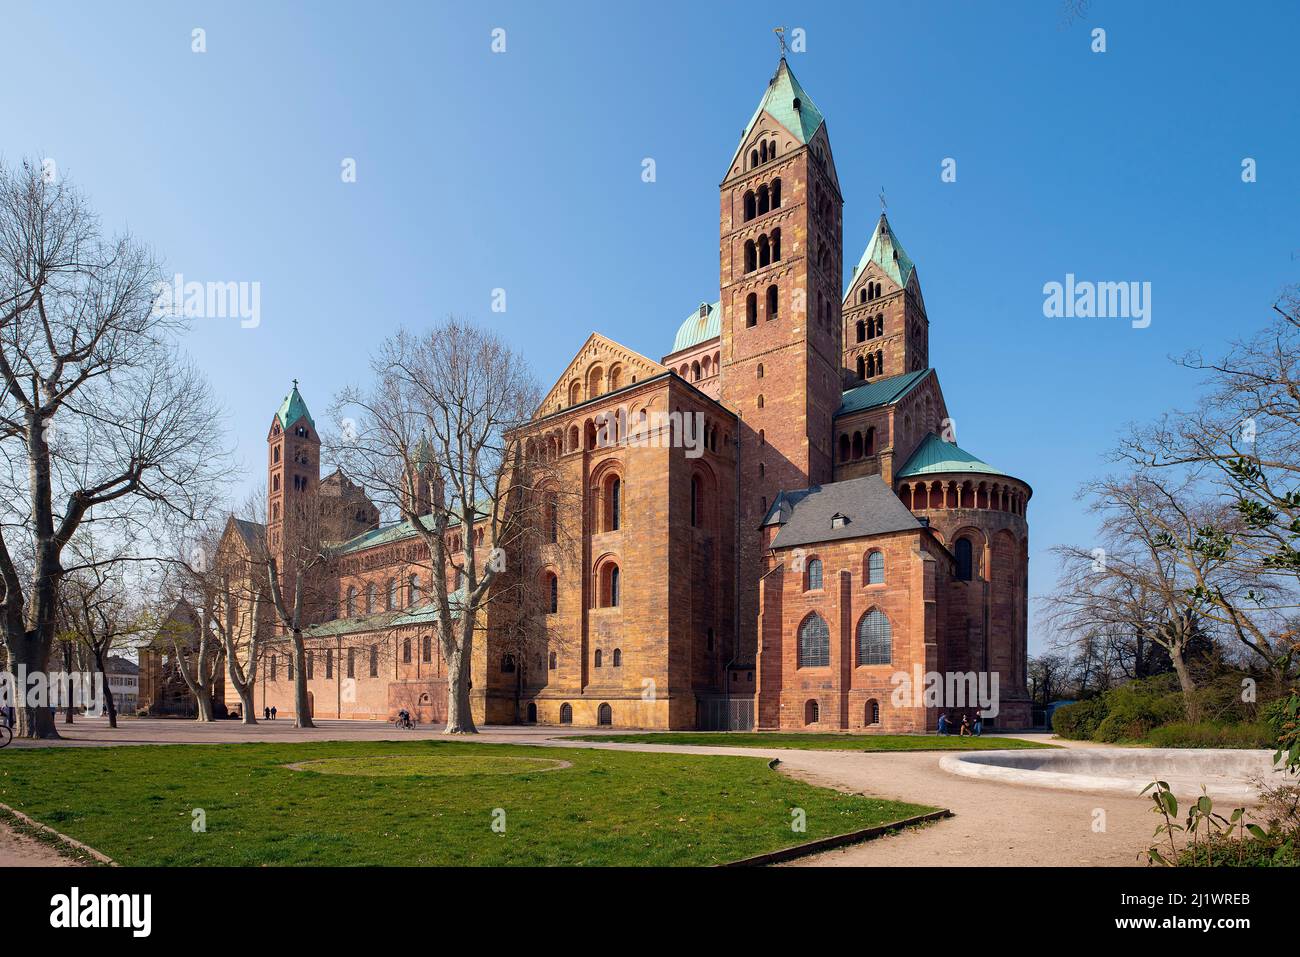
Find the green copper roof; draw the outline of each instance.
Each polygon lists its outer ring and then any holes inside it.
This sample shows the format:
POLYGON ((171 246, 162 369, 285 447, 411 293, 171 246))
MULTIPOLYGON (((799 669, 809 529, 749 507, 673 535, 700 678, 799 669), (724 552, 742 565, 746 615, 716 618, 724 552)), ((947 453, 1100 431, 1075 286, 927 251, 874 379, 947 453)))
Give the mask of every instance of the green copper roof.
POLYGON ((952 443, 945 441, 935 434, 930 432, 897 475, 899 478, 938 473, 982 473, 994 475, 1006 475, 952 443))
POLYGON ((929 368, 901 375, 875 380, 846 391, 842 394, 842 403, 836 414, 838 416, 896 402, 913 389, 930 371, 929 368))
POLYGON ((721 304, 719 300, 711 304, 700 304, 706 309, 704 317, 700 315, 700 306, 693 310, 677 331, 671 353, 675 353, 719 336, 721 325, 721 304))
MULTIPOLYGON (((428 603, 412 608, 333 620, 304 629, 304 636, 310 638, 332 637, 354 633, 400 627, 436 623, 439 618, 437 603, 428 603)), ((448 596, 449 604, 454 616, 458 614, 464 602, 464 591, 456 591, 448 596)))
POLYGON ((314 430, 314 422, 298 389, 297 380, 294 380, 292 390, 285 398, 276 414, 283 429, 286 429, 301 418, 305 417, 314 430))
POLYGON ((413 451, 413 464, 418 468, 422 468, 433 463, 434 459, 434 450, 432 445, 428 439, 426 434, 422 432, 420 440, 417 443, 413 451))
POLYGON ((886 216, 883 212, 863 255, 850 279, 849 286, 845 293, 846 298, 854 282, 870 262, 874 261, 883 271, 901 287, 905 288, 915 269, 915 265, 906 254, 889 224, 886 216))
POLYGON ((746 126, 732 161, 733 164, 762 113, 766 112, 774 118, 803 144, 808 143, 824 121, 823 115, 800 85, 790 69, 786 60, 783 56, 755 112, 746 126), (794 108, 797 100, 800 108, 794 108))
MULTIPOLYGON (((415 535, 415 531, 407 521, 403 520, 392 524, 371 529, 341 543, 335 547, 334 554, 338 555, 349 554, 369 548, 404 540, 415 535)), ((480 520, 487 518, 492 503, 488 500, 483 500, 476 504, 480 520)), ((426 529, 433 529, 435 517, 431 514, 420 517, 420 521, 426 529)), ((448 518, 448 527, 452 528, 460 526, 459 517, 451 514, 448 518)))

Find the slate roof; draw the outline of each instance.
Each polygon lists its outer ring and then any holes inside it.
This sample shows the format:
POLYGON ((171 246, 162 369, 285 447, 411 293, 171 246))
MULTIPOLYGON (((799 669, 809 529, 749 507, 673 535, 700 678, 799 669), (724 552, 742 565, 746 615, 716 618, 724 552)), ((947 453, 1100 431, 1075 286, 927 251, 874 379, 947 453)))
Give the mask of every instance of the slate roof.
POLYGON ((841 405, 837 411, 836 416, 843 415, 897 402, 919 384, 931 370, 927 368, 900 375, 875 380, 843 392, 841 405))
POLYGON ((719 336, 721 327, 721 301, 710 304, 700 304, 706 308, 706 314, 702 317, 698 306, 692 311, 678 329, 669 355, 673 354, 719 336))
POLYGON ((255 551, 260 548, 265 539, 265 526, 259 523, 232 517, 233 524, 248 548, 255 551))
POLYGON ((878 474, 794 491, 783 491, 777 497, 763 525, 781 525, 772 546, 780 548, 917 529, 922 525, 878 474), (844 516, 848 522, 837 525, 831 520, 838 515, 844 516))
POLYGON ((972 472, 1006 476, 1003 472, 991 466, 954 444, 944 440, 934 433, 929 433, 896 476, 901 478, 929 474, 972 472))

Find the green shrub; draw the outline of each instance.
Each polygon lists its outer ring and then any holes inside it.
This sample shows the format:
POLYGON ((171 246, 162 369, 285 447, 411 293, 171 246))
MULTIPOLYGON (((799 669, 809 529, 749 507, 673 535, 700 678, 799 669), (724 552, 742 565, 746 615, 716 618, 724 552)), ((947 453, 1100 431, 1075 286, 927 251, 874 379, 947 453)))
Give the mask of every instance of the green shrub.
POLYGON ((1205 845, 1189 846, 1180 853, 1177 862, 1179 866, 1204 867, 1300 867, 1300 852, 1290 840, 1277 841, 1273 837, 1258 839, 1247 836, 1243 841, 1234 837, 1216 836, 1208 853, 1205 845))
POLYGON ((1062 737, 1073 740, 1090 740, 1097 729, 1107 715, 1106 700, 1100 697, 1059 707, 1054 711, 1052 721, 1052 730, 1062 737))
POLYGON ((1093 740, 1111 743, 1144 740, 1153 729, 1172 722, 1184 720, 1186 716, 1183 699, 1175 678, 1167 674, 1135 681, 1111 690, 1105 696, 1107 715, 1094 732, 1093 740))
POLYGON ((1151 729, 1146 736, 1146 742, 1152 746, 1166 748, 1269 748, 1273 746, 1273 735, 1268 725, 1262 722, 1229 724, 1210 722, 1189 723, 1185 722, 1174 722, 1151 729))

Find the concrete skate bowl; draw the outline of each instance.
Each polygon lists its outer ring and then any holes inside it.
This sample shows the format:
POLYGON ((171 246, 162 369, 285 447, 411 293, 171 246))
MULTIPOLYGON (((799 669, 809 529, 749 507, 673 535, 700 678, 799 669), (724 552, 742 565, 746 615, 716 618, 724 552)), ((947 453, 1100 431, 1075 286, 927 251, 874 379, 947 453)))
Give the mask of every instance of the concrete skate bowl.
POLYGON ((1202 785, 1213 799, 1251 803, 1258 799, 1257 782, 1281 783, 1286 778, 1274 770, 1271 750, 1202 749, 1093 748, 1062 750, 993 751, 944 755, 939 766, 949 773, 1002 783, 1086 792, 1137 795, 1154 780, 1166 781, 1178 797, 1200 796, 1202 785))

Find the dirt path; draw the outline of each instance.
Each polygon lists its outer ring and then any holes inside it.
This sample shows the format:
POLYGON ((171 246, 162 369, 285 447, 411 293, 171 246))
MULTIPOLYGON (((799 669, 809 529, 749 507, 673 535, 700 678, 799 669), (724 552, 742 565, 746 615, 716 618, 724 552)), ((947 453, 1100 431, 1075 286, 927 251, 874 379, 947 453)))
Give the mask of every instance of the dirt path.
POLYGON ((16 832, 5 821, 0 821, 0 870, 12 867, 72 867, 79 866, 76 861, 62 855, 44 843, 16 832))

